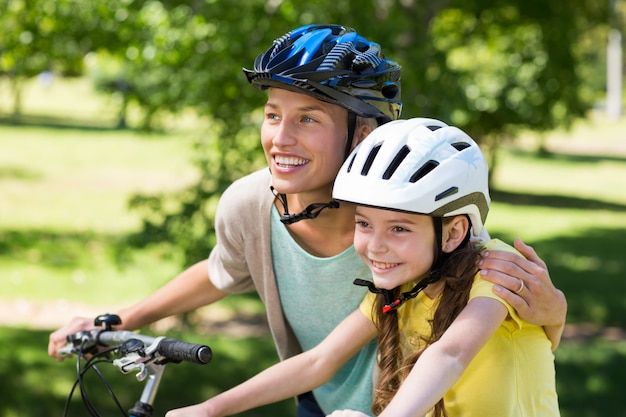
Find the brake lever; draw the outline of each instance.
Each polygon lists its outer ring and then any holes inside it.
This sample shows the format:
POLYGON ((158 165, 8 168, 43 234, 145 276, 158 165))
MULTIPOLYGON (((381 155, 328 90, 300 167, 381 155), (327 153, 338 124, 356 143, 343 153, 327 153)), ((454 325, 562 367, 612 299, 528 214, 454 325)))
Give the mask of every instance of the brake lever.
POLYGON ((127 374, 137 369, 140 369, 136 376, 139 381, 143 381, 147 375, 146 369, 145 368, 147 363, 154 361, 153 355, 147 351, 143 342, 137 339, 130 339, 118 347, 118 353, 121 357, 113 360, 114 366, 122 373, 127 374))

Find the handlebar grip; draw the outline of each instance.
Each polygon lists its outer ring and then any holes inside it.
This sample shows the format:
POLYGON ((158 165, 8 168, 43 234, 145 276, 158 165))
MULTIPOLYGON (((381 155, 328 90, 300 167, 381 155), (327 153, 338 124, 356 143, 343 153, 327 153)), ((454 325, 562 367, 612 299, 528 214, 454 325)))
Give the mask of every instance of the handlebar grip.
POLYGON ((189 343, 170 338, 163 338, 158 345, 157 351, 162 355, 173 360, 181 360, 199 364, 208 364, 212 358, 212 351, 208 346, 204 345, 189 343))

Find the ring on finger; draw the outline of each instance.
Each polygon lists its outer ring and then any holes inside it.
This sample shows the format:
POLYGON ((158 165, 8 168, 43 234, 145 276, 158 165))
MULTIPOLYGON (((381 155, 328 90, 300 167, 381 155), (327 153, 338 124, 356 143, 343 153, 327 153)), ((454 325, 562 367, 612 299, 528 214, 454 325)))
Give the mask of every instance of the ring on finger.
POLYGON ((520 286, 518 290, 514 292, 517 294, 520 294, 525 287, 524 281, 520 279, 519 282, 520 280, 520 286))

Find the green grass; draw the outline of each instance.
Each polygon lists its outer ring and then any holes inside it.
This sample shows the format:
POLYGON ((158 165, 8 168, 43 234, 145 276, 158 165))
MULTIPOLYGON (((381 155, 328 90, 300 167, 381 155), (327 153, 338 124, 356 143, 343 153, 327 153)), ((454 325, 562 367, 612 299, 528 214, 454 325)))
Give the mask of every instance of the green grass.
MULTIPOLYGON (((114 125, 118 107, 116 101, 95 93, 93 84, 88 78, 55 78, 50 85, 41 84, 36 77, 24 83, 21 98, 21 112, 26 115, 39 117, 44 119, 51 118, 55 120, 60 119, 66 124, 70 121, 79 121, 82 126, 86 124, 98 126, 105 125, 114 125)), ((12 114, 14 110, 14 98, 11 86, 6 78, 0 77, 0 113, 12 114)))
POLYGON ((626 194, 624 190, 626 174, 626 137, 613 134, 616 124, 626 131, 626 122, 592 121, 571 133, 572 143, 565 142, 560 131, 549 137, 546 143, 554 149, 551 155, 540 157, 526 150, 508 147, 503 150, 494 180, 493 203, 487 222, 491 234, 510 242, 514 237, 520 237, 535 248, 547 263, 555 285, 564 291, 568 299, 568 322, 572 324, 590 323, 600 327, 615 326, 626 328, 625 304, 622 294, 626 293, 626 283, 622 278, 626 273, 626 262, 623 257, 624 237, 623 233, 626 227, 626 194), (592 143, 587 132, 594 125, 599 133, 605 126, 608 134, 596 133, 592 143), (602 154, 611 148, 614 152, 602 154), (585 148, 587 153, 579 153, 585 148))
POLYGON ((191 182, 197 175, 190 165, 191 155, 191 137, 183 133, 166 135, 133 133, 129 131, 70 129, 57 129, 42 127, 2 126, 0 132, 0 190, 3 197, 0 203, 0 227, 16 229, 38 229, 82 232, 113 233, 125 232, 139 225, 138 214, 129 212, 127 207, 128 197, 136 192, 164 192, 179 188, 191 182))
POLYGON ((584 343, 571 342, 562 344, 557 351, 556 369, 557 375, 557 390, 559 397, 562 417, 600 417, 604 416, 619 417, 626 417, 626 410, 623 404, 623 379, 626 366, 626 344, 624 340, 619 341, 595 339, 584 343))
MULTIPOLYGON (((567 197, 571 199, 587 200, 599 203, 606 203, 626 205, 626 193, 622 192, 624 184, 626 149, 621 154, 614 154, 601 156, 579 155, 556 153, 539 159, 536 154, 515 149, 504 149, 494 179, 494 187, 518 193, 527 193, 533 195, 547 195, 553 198, 557 196, 567 197)), ((581 205, 572 200, 570 204, 564 206, 581 205)))
MULTIPOLYGON (((149 135, 107 128, 111 114, 89 110, 103 99, 93 99, 84 105, 72 95, 85 93, 84 83, 66 84, 66 93, 55 106, 44 106, 47 92, 32 85, 24 109, 38 125, 0 125, 0 275, 2 282, 0 301, 26 300, 43 303, 79 302, 107 310, 142 299, 181 270, 179 252, 166 244, 143 250, 130 250, 122 244, 125 234, 139 227, 139 213, 128 211, 127 200, 133 193, 173 190, 192 182, 195 173, 190 164, 192 136, 178 131, 149 135), (69 128, 56 118, 60 113, 73 116, 69 128), (75 120, 90 118, 85 128, 76 128, 75 120)), ((620 393, 626 361, 626 345, 619 331, 614 340, 597 336, 605 329, 626 329, 624 234, 626 227, 626 136, 626 121, 590 120, 569 133, 554 132, 546 138, 546 147, 554 153, 543 158, 528 150, 535 140, 527 135, 519 145, 503 148, 492 189, 493 205, 486 224, 491 234, 510 243, 517 236, 534 246, 548 264, 553 281, 568 297, 568 324, 592 326, 592 335, 583 339, 565 339, 556 353, 557 381, 563 417, 626 416, 620 393)), ((49 330, 39 330, 26 319, 22 327, 0 327, 0 417, 59 415, 74 377, 74 366, 68 362, 60 364, 48 358, 45 350, 49 330)), ((277 360, 270 338, 231 338, 198 331, 185 331, 170 336, 210 344, 216 357, 206 368, 185 364, 168 367, 157 406, 159 412, 203 399, 237 383, 277 360)), ((131 403, 137 384, 132 375, 110 374, 115 387, 131 403)), ((292 416, 293 404, 290 400, 275 406, 249 412, 246 416, 292 416)), ((240 297, 222 305, 228 308, 258 313, 261 308, 256 298, 240 297)), ((77 404, 73 415, 84 415, 77 404)), ((104 415, 114 415, 110 408, 104 415)))
POLYGON ((69 129, 17 126, 0 126, 0 133, 0 212, 0 270, 5 278, 1 298, 25 297, 36 300, 53 300, 58 299, 79 300, 84 303, 116 304, 133 301, 159 286, 178 272, 180 255, 170 247, 131 252, 120 243, 128 232, 136 230, 140 224, 140 213, 128 210, 128 199, 135 193, 165 192, 183 187, 197 176, 191 165, 191 138, 185 134, 155 135, 133 133, 129 131, 69 129))

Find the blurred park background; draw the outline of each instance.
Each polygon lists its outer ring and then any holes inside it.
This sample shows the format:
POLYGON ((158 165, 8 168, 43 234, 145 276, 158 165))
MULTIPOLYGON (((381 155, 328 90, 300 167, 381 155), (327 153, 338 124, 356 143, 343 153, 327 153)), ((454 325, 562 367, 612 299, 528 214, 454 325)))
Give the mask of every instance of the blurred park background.
MULTIPOLYGON (((252 66, 255 56, 286 31, 307 23, 341 23, 380 43, 387 55, 403 66, 403 117, 428 116, 442 119, 469 131, 490 157, 493 205, 487 224, 491 234, 509 242, 518 236, 533 246, 548 264, 552 280, 568 296, 568 326, 556 355, 557 383, 563 417, 626 416, 622 392, 626 375, 626 238, 626 121, 622 109, 624 1, 583 0, 572 2, 528 0, 311 0, 191 0, 0 0, 0 417, 60 415, 75 377, 74 363, 50 360, 46 352, 48 334, 77 314, 93 315, 108 312, 142 299, 191 264, 207 256, 214 241, 212 223, 215 204, 224 188, 234 179, 265 165, 258 141, 263 94, 248 85, 240 68, 252 66)), ((215 361, 204 367, 186 364, 168 366, 156 404, 157 416, 170 408, 198 402, 245 379, 277 360, 263 317, 263 306, 253 294, 235 297, 186 316, 158 323, 143 331, 211 345, 215 361)), ((133 376, 103 369, 123 403, 130 409, 141 388, 133 376)), ((120 415, 98 380, 89 384, 104 416, 120 415)), ((294 416, 292 400, 242 414, 248 416, 294 416)), ((76 397, 68 415, 87 415, 76 397)))

